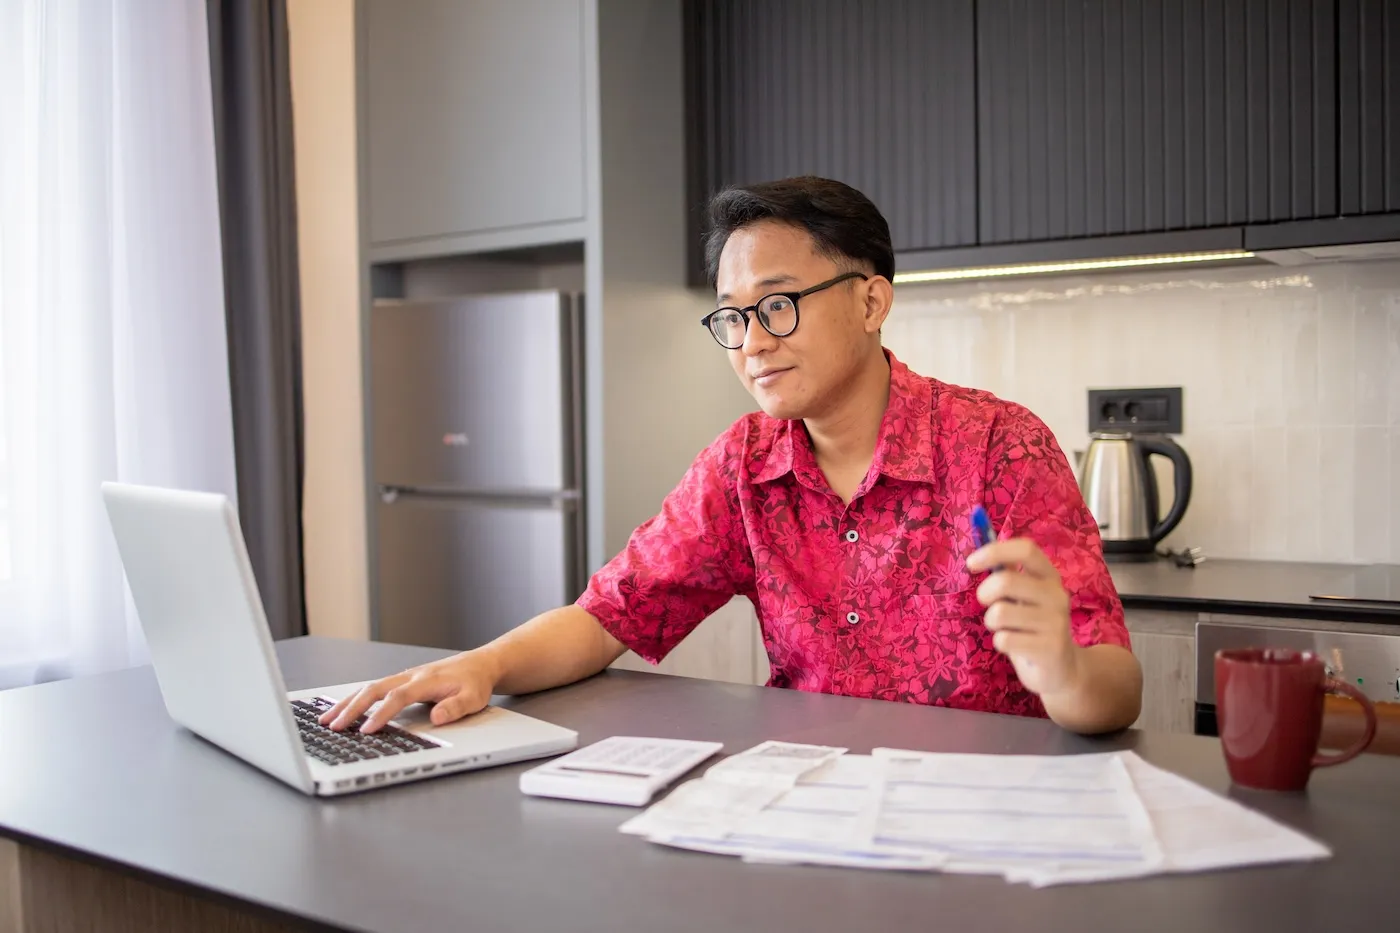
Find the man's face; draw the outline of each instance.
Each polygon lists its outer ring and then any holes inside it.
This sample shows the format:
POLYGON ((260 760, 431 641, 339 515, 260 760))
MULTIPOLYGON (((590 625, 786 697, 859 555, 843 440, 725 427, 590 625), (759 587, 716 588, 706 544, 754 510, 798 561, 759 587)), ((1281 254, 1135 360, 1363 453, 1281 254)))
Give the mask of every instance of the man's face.
MULTIPOLYGON (((820 417, 829 411, 870 351, 870 342, 881 322, 868 313, 868 283, 854 278, 802 298, 798 302, 799 324, 788 337, 774 337, 761 325, 752 311, 742 347, 727 352, 737 376, 766 414, 779 420, 820 417)), ((775 221, 760 221, 731 233, 719 259, 716 283, 717 307, 747 308, 774 292, 798 292, 850 270, 816 251, 812 237, 802 228, 775 221)))

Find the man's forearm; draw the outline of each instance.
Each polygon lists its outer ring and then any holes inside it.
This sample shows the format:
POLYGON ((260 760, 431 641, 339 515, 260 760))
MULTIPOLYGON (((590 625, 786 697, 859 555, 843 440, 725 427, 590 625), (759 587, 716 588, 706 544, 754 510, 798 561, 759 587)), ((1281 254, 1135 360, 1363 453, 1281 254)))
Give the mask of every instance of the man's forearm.
POLYGON ((625 647, 609 634, 593 616, 576 605, 569 605, 542 614, 476 650, 490 666, 494 676, 494 693, 510 695, 530 693, 575 682, 600 672, 624 653, 625 647))
POLYGON ((1097 645, 1078 649, 1073 683, 1064 690, 1053 694, 1042 695, 1042 701, 1050 718, 1065 729, 1085 734, 1101 733, 1127 727, 1137 720, 1141 707, 1142 679, 1141 667, 1130 651, 1116 645, 1097 645))

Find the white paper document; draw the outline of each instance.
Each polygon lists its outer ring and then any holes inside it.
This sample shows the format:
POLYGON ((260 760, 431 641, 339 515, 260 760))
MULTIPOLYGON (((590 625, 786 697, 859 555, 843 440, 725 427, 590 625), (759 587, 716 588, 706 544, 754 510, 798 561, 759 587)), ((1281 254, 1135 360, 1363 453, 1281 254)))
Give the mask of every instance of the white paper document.
POLYGON ((1136 870, 1130 865, 1098 867, 1088 866, 1066 867, 1054 872, 1032 870, 1010 880, 1024 880, 1034 885, 1111 880, 1157 873, 1189 872, 1329 858, 1332 850, 1312 839, 1234 801, 1228 800, 1175 774, 1152 765, 1132 753, 1122 753, 1121 758, 1152 821, 1163 856, 1161 864, 1150 870, 1136 870))
POLYGON ((1249 808, 1215 794, 1175 774, 1148 763, 1130 752, 1123 757, 1128 771, 1150 813, 1166 859, 1165 870, 1186 872, 1255 864, 1323 859, 1332 856, 1330 848, 1249 808))
POLYGON ((922 753, 876 748, 874 758, 883 764, 885 783, 876 842, 891 847, 931 851, 943 857, 945 871, 998 872, 1013 880, 1051 875, 1068 869, 1144 873, 1160 866, 1162 859, 1151 820, 1119 755, 1051 756, 1002 756, 922 753))
POLYGON ((1066 756, 961 755, 878 749, 871 755, 843 755, 839 749, 766 743, 748 752, 716 765, 624 825, 622 830, 661 844, 738 857, 750 861, 992 874, 1036 886, 1107 880, 1328 857, 1328 848, 1247 808, 1145 762, 1132 752, 1066 756), (788 762, 770 770, 757 762, 771 755, 788 762), (800 771, 796 762, 814 760, 820 763, 800 771))
POLYGON ((761 812, 784 793, 781 789, 731 784, 705 779, 688 781, 666 797, 620 827, 621 832, 661 839, 690 838, 724 840, 747 819, 761 812))
POLYGON ((934 854, 886 848, 872 843, 880 798, 880 766, 869 756, 837 756, 797 778, 790 789, 714 779, 711 774, 683 785, 664 800, 623 825, 620 831, 645 836, 654 842, 718 854, 736 855, 750 861, 777 861, 879 868, 920 869, 934 867, 940 859, 934 854))
POLYGON ((799 777, 844 754, 845 748, 768 741, 713 765, 706 773, 707 778, 731 783, 791 789, 799 777))

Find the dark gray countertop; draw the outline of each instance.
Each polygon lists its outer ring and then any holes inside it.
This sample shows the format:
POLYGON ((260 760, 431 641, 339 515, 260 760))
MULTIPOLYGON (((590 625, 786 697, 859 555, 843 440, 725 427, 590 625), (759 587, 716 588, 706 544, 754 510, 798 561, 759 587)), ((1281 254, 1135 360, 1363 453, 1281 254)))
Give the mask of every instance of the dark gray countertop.
MULTIPOLYGON (((1400 760, 1372 756, 1316 773, 1306 796, 1229 791, 1239 799, 1331 844, 1336 856, 1324 862, 1039 890, 984 877, 745 864, 733 859, 667 849, 615 831, 632 809, 523 797, 516 782, 524 763, 328 800, 306 798, 173 725, 165 715, 152 673, 145 668, 0 693, 0 833, 333 929, 388 931, 450 930, 705 931, 750 929, 820 931, 940 929, 1075 931, 1095 927, 1172 931, 1383 929, 1400 913, 1400 760)), ((845 745, 860 754, 878 745, 945 751, 1058 754, 1126 748, 1219 792, 1231 790, 1215 739, 1131 732, 1099 741, 1074 736, 1044 721, 645 674, 612 671, 575 686, 506 703, 527 713, 577 729, 583 744, 617 733, 720 740, 729 754, 770 738, 845 745)), ((277 645, 290 689, 379 676, 442 654, 424 649, 312 638, 277 645)))
POLYGON ((1109 563, 1110 570, 1124 607, 1213 612, 1400 624, 1400 605, 1321 602, 1310 599, 1310 595, 1334 589, 1358 568, 1353 565, 1273 561, 1209 559, 1191 569, 1180 568, 1167 559, 1146 563, 1109 563))

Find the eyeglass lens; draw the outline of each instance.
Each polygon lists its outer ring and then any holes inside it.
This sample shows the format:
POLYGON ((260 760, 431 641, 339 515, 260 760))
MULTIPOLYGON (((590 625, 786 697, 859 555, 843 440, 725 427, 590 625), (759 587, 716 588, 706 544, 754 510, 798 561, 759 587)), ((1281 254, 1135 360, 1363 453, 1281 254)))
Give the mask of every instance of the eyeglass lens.
MULTIPOLYGON (((786 337, 795 330, 798 318, 796 304, 786 295, 772 295, 764 298, 753 312, 759 319, 760 324, 775 337, 786 337)), ((736 309, 728 309, 714 315, 710 321, 710 327, 717 341, 727 349, 736 349, 744 344, 746 328, 745 316, 736 309)))

